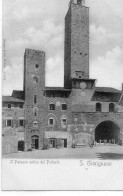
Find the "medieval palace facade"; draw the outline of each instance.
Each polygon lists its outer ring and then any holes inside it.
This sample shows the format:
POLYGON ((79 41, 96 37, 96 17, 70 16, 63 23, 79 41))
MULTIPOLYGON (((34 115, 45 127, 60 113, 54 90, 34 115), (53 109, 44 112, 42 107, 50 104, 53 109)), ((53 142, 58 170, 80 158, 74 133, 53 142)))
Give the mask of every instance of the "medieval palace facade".
POLYGON ((96 79, 91 79, 89 76, 89 8, 84 5, 82 0, 71 0, 68 11, 65 18, 65 22, 64 71, 64 87, 45 87, 45 52, 31 49, 25 49, 24 60, 24 80, 23 91, 13 91, 12 96, 3 96, 3 109, 2 113, 3 121, 2 135, 3 149, 3 153, 15 152, 19 150, 42 149, 44 145, 55 148, 57 147, 64 148, 70 147, 74 143, 84 145, 89 145, 91 141, 95 141, 96 143, 105 142, 111 142, 117 144, 123 141, 123 86, 121 91, 113 88, 101 87, 96 87, 95 83, 96 79))

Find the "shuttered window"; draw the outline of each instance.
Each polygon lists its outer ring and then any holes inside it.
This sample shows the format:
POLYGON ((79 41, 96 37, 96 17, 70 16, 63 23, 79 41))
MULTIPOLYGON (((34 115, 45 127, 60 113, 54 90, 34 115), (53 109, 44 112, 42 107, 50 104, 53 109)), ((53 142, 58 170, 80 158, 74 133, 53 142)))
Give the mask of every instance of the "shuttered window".
POLYGON ((12 126, 12 120, 8 119, 7 120, 7 126, 12 126))
POLYGON ((24 126, 24 120, 22 119, 20 119, 20 126, 24 126))

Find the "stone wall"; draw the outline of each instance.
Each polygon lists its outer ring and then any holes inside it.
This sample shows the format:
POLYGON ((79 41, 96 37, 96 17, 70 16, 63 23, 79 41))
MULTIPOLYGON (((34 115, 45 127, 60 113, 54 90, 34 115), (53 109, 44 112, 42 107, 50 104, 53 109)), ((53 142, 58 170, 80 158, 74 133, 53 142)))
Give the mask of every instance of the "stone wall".
POLYGON ((17 136, 13 136, 11 135, 9 136, 3 136, 2 139, 2 154, 15 153, 18 151, 18 140, 17 136))
POLYGON ((70 94, 67 98, 59 97, 57 95, 57 91, 55 94, 55 97, 46 97, 45 100, 46 105, 45 110, 45 122, 46 130, 52 129, 50 130, 54 131, 52 130, 57 131, 67 131, 66 127, 64 127, 61 125, 61 121, 62 117, 66 117, 67 119, 67 124, 70 124, 71 122, 71 103, 70 99, 71 95, 70 94), (48 120, 51 116, 52 117, 55 119, 55 125, 51 127, 49 126, 48 125, 48 120), (49 105, 52 101, 55 105, 55 110, 50 110, 49 105), (66 103, 67 107, 67 110, 62 110, 62 103, 66 103))
POLYGON ((43 127, 45 108, 44 90, 45 86, 45 53, 41 51, 26 49, 24 59, 24 70, 25 76, 24 74, 25 80, 25 85, 24 83, 25 89, 25 117, 26 121, 25 134, 25 139, 26 143, 25 145, 25 149, 27 149, 31 148, 31 138, 34 134, 35 135, 39 137, 39 148, 41 148, 43 144, 42 145, 43 131, 43 127))
POLYGON ((71 4, 71 19, 72 23, 71 28, 71 75, 75 73, 76 71, 80 71, 84 72, 83 78, 84 77, 88 78, 89 76, 89 8, 79 5, 75 4, 71 4))
POLYGON ((89 76, 89 8, 86 7, 78 4, 72 3, 71 4, 67 14, 65 18, 65 64, 64 66, 65 74, 64 78, 65 82, 65 88, 70 88, 71 86, 69 85, 70 77, 76 77, 76 71, 82 72, 82 77, 84 78, 88 78, 89 76))
POLYGON ((2 152, 3 154, 8 153, 13 153, 18 151, 18 141, 22 140, 23 142, 24 140, 25 122, 24 109, 18 107, 14 107, 10 108, 4 107, 2 110, 2 147, 3 151, 2 152), (7 126, 7 120, 11 120, 11 126, 7 126), (23 126, 20 126, 20 120, 23 120, 23 126))
POLYGON ((71 88, 70 78, 71 72, 71 24, 72 26, 71 21, 71 7, 70 7, 66 15, 65 20, 65 36, 64 49, 65 53, 64 51, 64 87, 67 88, 71 88))

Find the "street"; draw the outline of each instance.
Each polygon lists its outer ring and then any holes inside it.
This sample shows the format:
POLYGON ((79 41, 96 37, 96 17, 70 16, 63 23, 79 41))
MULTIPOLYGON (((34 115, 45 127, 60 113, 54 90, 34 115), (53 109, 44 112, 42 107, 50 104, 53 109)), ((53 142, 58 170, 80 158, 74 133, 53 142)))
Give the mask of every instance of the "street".
POLYGON ((75 148, 70 148, 54 149, 54 148, 47 150, 37 150, 30 152, 20 152, 11 154, 7 154, 3 155, 3 158, 9 158, 28 159, 91 159, 108 160, 123 160, 123 146, 106 146, 102 145, 104 146, 95 146, 91 148, 92 147, 78 147, 74 149, 75 148))

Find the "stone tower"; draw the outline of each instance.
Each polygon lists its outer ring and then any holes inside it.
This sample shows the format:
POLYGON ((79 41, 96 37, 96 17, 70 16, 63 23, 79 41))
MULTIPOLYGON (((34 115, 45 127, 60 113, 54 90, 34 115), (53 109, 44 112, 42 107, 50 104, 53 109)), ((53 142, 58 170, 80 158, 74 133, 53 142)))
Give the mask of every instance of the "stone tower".
POLYGON ((64 67, 64 84, 65 88, 71 88, 71 82, 72 78, 89 78, 89 8, 84 5, 84 1, 82 0, 71 0, 70 2, 68 11, 65 18, 65 48, 64 67))
POLYGON ((38 149, 42 147, 44 134, 43 126, 45 106, 45 99, 43 93, 45 86, 45 53, 40 51, 30 49, 26 49, 25 51, 24 60, 24 83, 25 103, 25 118, 26 122, 25 133, 25 142, 26 140, 25 146, 26 151, 30 148, 38 149))

